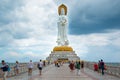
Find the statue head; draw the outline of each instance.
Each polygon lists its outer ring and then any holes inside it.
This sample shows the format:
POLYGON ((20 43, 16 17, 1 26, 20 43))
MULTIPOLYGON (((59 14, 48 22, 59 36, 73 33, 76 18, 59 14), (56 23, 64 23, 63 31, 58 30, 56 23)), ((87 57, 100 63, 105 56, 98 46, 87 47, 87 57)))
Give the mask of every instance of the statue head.
POLYGON ((65 15, 65 11, 64 8, 61 8, 61 12, 60 15, 65 15))
POLYGON ((63 4, 61 4, 58 8, 58 14, 61 15, 67 15, 67 7, 63 4))

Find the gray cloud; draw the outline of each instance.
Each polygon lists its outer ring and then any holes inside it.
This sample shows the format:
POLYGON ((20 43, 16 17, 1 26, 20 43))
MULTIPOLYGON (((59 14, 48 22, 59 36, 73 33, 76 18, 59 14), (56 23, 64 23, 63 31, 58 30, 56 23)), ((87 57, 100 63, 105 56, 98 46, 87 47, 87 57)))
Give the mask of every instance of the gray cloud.
POLYGON ((14 20, 15 17, 15 15, 11 15, 11 14, 16 8, 18 8, 23 5, 24 3, 23 3, 23 0, 2 0, 0 1, 0 27, 2 25, 8 24, 14 20), (11 15, 11 16, 10 15, 11 15))
POLYGON ((3 47, 8 46, 13 43, 14 39, 19 39, 28 37, 27 33, 29 29, 25 29, 25 27, 24 27, 26 23, 26 19, 23 14, 23 17, 19 16, 17 11, 20 11, 22 6, 24 5, 24 4, 23 0, 1 0, 0 3, 0 47, 3 47), (20 24, 23 22, 25 23, 24 26, 20 24))
POLYGON ((119 47, 108 45, 110 46, 104 46, 100 47, 96 46, 92 47, 89 48, 89 52, 84 59, 87 60, 92 61, 96 61, 96 62, 101 59, 102 59, 106 62, 119 62, 119 60, 120 56, 119 58, 120 53, 119 55, 120 48, 117 48, 119 47), (89 57, 88 58, 88 56, 89 56, 89 57))
MULTIPOLYGON (((54 29, 53 25, 55 25, 55 16, 56 18, 55 11, 52 9, 57 9, 53 6, 56 6, 53 1, 47 2, 42 1, 38 1, 30 0, 32 1, 26 0, 1 0, 0 3, 0 39, 1 37, 0 43, 1 41, 0 47, 11 45, 11 43, 15 44, 14 42, 17 40, 19 40, 33 38, 38 38, 38 36, 45 34, 46 31, 52 34, 53 34, 53 32, 52 30, 54 29), (46 13, 47 10, 50 13, 46 13), (49 7, 46 5, 49 4, 49 7), (51 19, 52 17, 52 20, 48 20, 51 19), (47 26, 46 24, 47 22, 47 26), (10 35, 10 39, 9 37, 10 35)), ((41 37, 40 38, 41 40, 41 37)))
MULTIPOLYGON (((97 33, 104 32, 109 29, 120 29, 120 23, 119 25, 120 17, 120 8, 119 10, 120 4, 120 0, 81 0, 77 1, 79 0, 75 0, 73 1, 69 1, 67 2, 63 1, 66 5, 66 2, 69 10, 68 17, 69 15, 69 33, 71 34, 75 34, 77 35, 82 34, 97 33)), ((58 2, 61 3, 63 2, 58 2)))
POLYGON ((0 47, 10 46, 8 45, 12 43, 11 42, 13 39, 11 35, 6 31, 2 31, 4 32, 0 32, 0 47))

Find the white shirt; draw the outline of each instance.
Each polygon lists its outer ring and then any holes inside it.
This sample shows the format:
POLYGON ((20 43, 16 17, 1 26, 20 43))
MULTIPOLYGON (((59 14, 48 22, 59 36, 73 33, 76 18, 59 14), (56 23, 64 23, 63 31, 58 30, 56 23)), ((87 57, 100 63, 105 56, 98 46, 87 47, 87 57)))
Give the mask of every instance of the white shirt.
POLYGON ((31 62, 29 63, 28 64, 28 68, 33 68, 34 64, 31 62))
POLYGON ((39 67, 43 67, 43 62, 39 62, 39 67))
POLYGON ((19 69, 19 64, 16 63, 15 68, 18 69, 19 69))

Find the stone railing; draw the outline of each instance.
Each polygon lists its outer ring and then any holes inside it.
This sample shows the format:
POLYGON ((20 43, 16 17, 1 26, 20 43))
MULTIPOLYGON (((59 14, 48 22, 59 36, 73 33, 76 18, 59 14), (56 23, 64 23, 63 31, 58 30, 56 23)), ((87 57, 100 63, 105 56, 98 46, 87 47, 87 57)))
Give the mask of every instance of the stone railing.
POLYGON ((107 70, 105 70, 106 73, 120 77, 120 67, 107 66, 107 70))
MULTIPOLYGON (((27 72, 28 72, 28 68, 27 63, 19 63, 20 67, 19 70, 19 74, 21 74, 27 72)), ((12 67, 10 67, 10 72, 8 72, 8 77, 16 76, 15 75, 15 73, 14 66, 12 67)), ((34 63, 34 67, 33 70, 36 70, 37 68, 37 63, 34 63)), ((3 76, 3 73, 0 69, 0 80, 3 76)), ((46 66, 48 65, 47 63, 46 66)))
MULTIPOLYGON (((120 77, 120 67, 118 67, 110 66, 106 65, 107 70, 106 68, 105 73, 115 76, 120 77)), ((94 63, 96 62, 85 62, 84 64, 86 68, 88 68, 94 70, 94 63)))
MULTIPOLYGON (((20 74, 24 73, 28 71, 27 63, 20 63, 19 74, 20 74)), ((14 67, 9 68, 11 69, 9 73, 8 71, 8 77, 15 76, 15 72, 14 67)), ((37 65, 38 64, 34 63, 34 67, 33 70, 37 69, 37 65)))

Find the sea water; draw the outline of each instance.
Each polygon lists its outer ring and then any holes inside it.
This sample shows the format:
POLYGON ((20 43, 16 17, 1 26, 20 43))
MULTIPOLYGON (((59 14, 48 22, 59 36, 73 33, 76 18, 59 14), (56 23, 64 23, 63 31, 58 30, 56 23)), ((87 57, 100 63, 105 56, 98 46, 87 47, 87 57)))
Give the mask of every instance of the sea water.
POLYGON ((104 63, 109 66, 120 67, 120 63, 104 63))
MULTIPOLYGON (((6 63, 11 67, 15 66, 16 63, 6 63)), ((2 66, 1 62, 0 64, 0 68, 2 66)))

